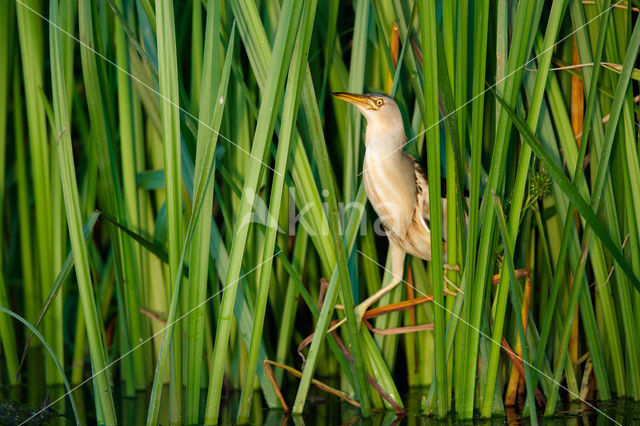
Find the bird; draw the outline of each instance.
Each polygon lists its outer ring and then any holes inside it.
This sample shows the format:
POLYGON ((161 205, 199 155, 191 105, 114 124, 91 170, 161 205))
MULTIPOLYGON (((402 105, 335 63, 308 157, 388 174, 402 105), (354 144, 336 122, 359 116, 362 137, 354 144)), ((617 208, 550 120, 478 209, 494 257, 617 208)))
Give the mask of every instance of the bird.
MULTIPOLYGON (((355 308, 359 326, 366 311, 383 296, 403 281, 404 261, 407 253, 430 262, 432 242, 430 226, 429 195, 429 185, 422 168, 416 159, 402 150, 407 140, 401 113, 397 104, 390 96, 375 93, 367 94, 358 94, 338 92, 332 94, 335 98, 353 104, 366 119, 365 150, 362 176, 367 197, 377 215, 389 241, 389 251, 391 258, 391 282, 367 298, 355 308)), ((446 223, 444 223, 442 240, 443 254, 446 253, 446 223)), ((445 269, 459 270, 459 267, 446 264, 446 255, 443 256, 445 269)), ((443 217, 446 221, 446 199, 442 198, 443 217)), ((331 329, 334 329, 345 321, 342 321, 331 329)))

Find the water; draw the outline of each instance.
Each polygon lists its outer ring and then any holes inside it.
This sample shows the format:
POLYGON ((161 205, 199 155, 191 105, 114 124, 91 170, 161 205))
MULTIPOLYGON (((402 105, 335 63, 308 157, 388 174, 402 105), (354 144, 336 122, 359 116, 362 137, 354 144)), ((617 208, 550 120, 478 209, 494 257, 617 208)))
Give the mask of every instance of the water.
MULTIPOLYGON (((496 417, 492 419, 474 419, 470 421, 459 421, 454 414, 444 419, 437 419, 420 414, 425 389, 414 389, 404 396, 404 401, 407 412, 401 415, 391 412, 376 413, 369 419, 360 418, 359 409, 344 402, 333 396, 314 390, 310 394, 303 417, 289 415, 280 410, 270 410, 264 405, 258 392, 254 397, 251 420, 252 424, 262 424, 275 426, 290 425, 372 425, 376 426, 399 425, 467 425, 471 424, 494 425, 502 424, 523 425, 530 424, 529 418, 521 418, 519 413, 512 409, 508 410, 505 416, 496 417)), ((581 425, 640 424, 640 403, 625 399, 619 399, 611 401, 595 403, 597 410, 581 403, 567 403, 560 407, 555 417, 544 418, 539 414, 541 424, 566 425, 581 425)), ((2 410, 7 407, 7 401, 27 402, 29 408, 39 407, 47 396, 52 400, 65 393, 62 387, 50 388, 39 387, 35 389, 25 385, 18 387, 0 387, 0 419, 3 424, 12 424, 2 414, 2 410)), ((120 424, 127 425, 145 424, 149 398, 147 393, 140 393, 134 398, 117 397, 117 413, 120 424)), ((86 424, 95 424, 95 415, 92 397, 88 391, 90 386, 86 386, 74 392, 82 422, 86 424)), ((221 412, 221 424, 233 424, 239 402, 240 392, 226 394, 221 412)), ((66 404, 59 403, 54 406, 55 411, 65 414, 46 424, 59 425, 76 424, 68 399, 66 404)), ((159 421, 163 425, 169 424, 168 417, 168 388, 164 390, 159 421)), ((295 387, 284 394, 288 403, 292 403, 295 393, 295 387)), ((204 406, 206 402, 206 392, 202 391, 201 400, 201 417, 204 413, 204 406)))

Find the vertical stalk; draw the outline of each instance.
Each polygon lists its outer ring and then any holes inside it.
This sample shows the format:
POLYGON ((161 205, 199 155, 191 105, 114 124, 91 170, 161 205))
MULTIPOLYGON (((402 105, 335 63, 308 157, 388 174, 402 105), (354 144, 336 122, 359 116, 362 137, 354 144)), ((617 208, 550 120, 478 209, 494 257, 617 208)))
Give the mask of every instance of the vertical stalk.
MULTIPOLYGON (((191 39, 191 59, 190 63, 191 77, 190 98, 192 111, 200 118, 198 113, 201 100, 202 79, 203 71, 203 39, 202 16, 202 7, 201 0, 192 0, 191 39)), ((209 11, 208 6, 206 11, 209 11)))
MULTIPOLYGON (((50 221, 51 205, 50 153, 45 118, 45 109, 40 89, 44 87, 43 74, 43 44, 41 18, 32 11, 39 11, 38 2, 31 1, 24 4, 17 4, 17 14, 26 102, 29 137, 35 213, 36 249, 39 262, 39 273, 40 291, 42 296, 48 294, 54 278, 52 267, 53 255, 51 222, 50 221)), ((62 327, 54 322, 54 317, 61 318, 61 305, 56 303, 50 316, 44 319, 44 337, 53 348, 57 358, 63 359, 62 327)), ((53 361, 47 357, 45 361, 46 384, 60 384, 60 379, 53 361)))
MULTIPOLYGON (((116 50, 116 62, 118 66, 117 79, 119 133, 120 137, 120 161, 122 173, 122 190, 125 224, 133 229, 140 229, 140 213, 138 203, 138 194, 135 181, 136 173, 136 156, 144 154, 136 152, 134 139, 133 118, 133 96, 130 77, 125 73, 130 70, 129 61, 129 43, 125 36, 124 30, 118 21, 114 27, 116 50)), ((129 253, 131 257, 125 260, 134 275, 135 285, 125 285, 125 302, 132 345, 140 341, 149 333, 149 327, 142 323, 138 308, 143 305, 142 298, 141 251, 137 245, 132 245, 129 253)), ((146 388, 146 369, 150 367, 140 353, 134 358, 135 368, 135 388, 140 389, 146 388)), ((122 0, 115 0, 115 4, 125 13, 122 0)))
MULTIPOLYGON (((472 99, 476 100, 472 103, 470 144, 471 152, 471 167, 469 213, 469 229, 466 247, 465 272, 463 276, 462 286, 466 289, 465 301, 461 318, 466 323, 471 319, 472 298, 481 296, 475 296, 476 286, 466 284, 476 282, 476 265, 481 218, 479 209, 480 199, 482 161, 481 161, 485 105, 484 94, 489 27, 488 23, 490 0, 481 0, 475 4, 476 10, 473 28, 475 44, 481 47, 473 57, 473 66, 472 99)), ((473 331, 470 327, 466 326, 457 333, 461 335, 457 343, 461 344, 461 349, 455 352, 460 354, 456 370, 458 373, 455 385, 456 407, 460 417, 465 409, 465 398, 475 387, 475 374, 471 377, 466 374, 466 368, 472 362, 468 358, 468 347, 473 331)), ((468 406, 467 411, 473 407, 472 403, 468 406)), ((469 416, 468 412, 463 416, 469 416)))
MULTIPOLYGON (((454 72, 454 103, 457 114, 459 152, 465 154, 465 158, 460 160, 464 163, 466 156, 467 139, 469 135, 468 130, 467 118, 470 114, 467 107, 463 105, 467 102, 470 77, 469 72, 469 27, 471 23, 469 19, 469 1, 461 1, 458 7, 456 26, 456 52, 454 72)), ((462 350, 454 352, 452 365, 453 373, 451 378, 452 383, 448 386, 453 388, 455 401, 459 401, 461 374, 462 368, 456 368, 462 364, 462 350)), ((466 238, 460 242, 460 262, 467 262, 468 241, 471 237, 467 231, 466 238)), ((463 348, 465 331, 454 333, 457 348, 463 348)), ((465 177, 469 175, 466 172, 464 176, 457 176, 462 185, 456 189, 461 192, 465 186, 465 177)), ((455 282, 460 284, 461 275, 457 273, 455 282)), ((474 47, 484 45, 473 43, 474 47)), ((486 45, 477 50, 486 49, 486 45)), ((464 263, 465 269, 470 264, 464 263)), ((468 211, 468 219, 472 213, 468 211)), ((453 317, 453 322, 459 319, 453 317)))
MULTIPOLYGON (((606 131, 604 145, 601 153, 592 194, 592 204, 596 210, 601 200, 609 166, 609 161, 616 130, 616 126, 621 113, 623 102, 628 86, 632 68, 640 46, 640 20, 637 20, 627 50, 620 78, 615 92, 610 115, 610 123, 606 131)), ((559 356, 554 373, 554 381, 546 411, 547 415, 554 412, 557 399, 557 382, 562 371, 571 327, 571 317, 563 327, 559 356)), ((587 250, 589 246, 593 228, 587 227, 583 239, 583 255, 575 275, 577 284, 581 282, 585 267, 587 250)), ((575 309, 574 299, 579 295, 581 285, 575 285, 571 293, 568 315, 572 315, 575 309)), ((619 267, 626 269, 624 264, 619 267)))
POLYGON ((23 283, 23 294, 27 321, 35 322, 41 298, 40 289, 35 281, 34 273, 35 255, 32 245, 32 233, 31 212, 29 208, 27 169, 25 155, 25 140, 23 127, 24 117, 23 113, 22 94, 20 87, 19 65, 16 63, 14 70, 13 87, 13 95, 14 132, 16 155, 15 171, 17 184, 18 223, 19 227, 21 268, 23 283))
POLYGON ((223 374, 227 356, 227 347, 231 330, 232 314, 238 287, 238 283, 249 231, 247 219, 251 214, 256 200, 259 180, 263 170, 267 144, 272 133, 285 79, 294 39, 296 26, 294 22, 298 22, 302 4, 288 0, 283 4, 267 80, 263 95, 246 177, 234 232, 229 264, 217 326, 216 338, 213 357, 209 388, 205 416, 205 424, 218 423, 223 374))
POLYGON ((289 70, 289 75, 287 83, 275 165, 275 170, 272 184, 262 257, 259 275, 258 289, 251 340, 238 413, 238 423, 243 424, 249 421, 251 403, 254 387, 260 342, 262 338, 267 301, 273 261, 273 254, 278 228, 276 219, 279 215, 282 201, 286 168, 289 157, 289 149, 298 110, 299 100, 314 20, 317 3, 312 1, 305 5, 305 9, 301 20, 289 70))
MULTIPOLYGON (((215 174, 215 162, 214 155, 218 140, 218 132, 221 124, 223 112, 227 104, 226 100, 230 66, 234 48, 234 31, 231 36, 223 70, 218 65, 221 50, 219 40, 221 28, 219 4, 213 1, 208 1, 204 55, 202 63, 202 76, 200 93, 211 94, 200 98, 200 119, 198 126, 194 182, 194 202, 198 193, 202 191, 203 182, 208 173, 215 174)), ((194 205, 193 209, 203 210, 195 219, 195 236, 191 242, 190 251, 190 268, 189 287, 187 291, 189 312, 199 306, 206 295, 212 222, 211 217, 214 192, 213 184, 209 190, 204 191, 201 207, 194 205)), ((203 359, 204 325, 207 320, 205 306, 201 306, 188 317, 187 330, 188 341, 186 381, 187 387, 187 423, 194 424, 199 422, 199 408, 203 359)))
MULTIPOLYGON (((524 368, 527 391, 527 400, 530 407, 535 407, 535 387, 532 386, 531 373, 531 365, 529 361, 529 351, 527 345, 527 341, 522 319, 519 314, 519 309, 522 305, 519 294, 515 287, 517 283, 515 276, 515 270, 513 262, 512 251, 503 210, 500 201, 494 193, 492 195, 495 199, 496 203, 495 205, 498 222, 504 245, 504 250, 507 269, 510 279, 507 284, 511 283, 510 292, 513 309, 515 313, 517 329, 519 338, 523 345, 522 354, 522 359, 524 368)), ((538 425, 536 409, 530 411, 532 424, 538 425)), ((485 398, 489 399, 490 395, 485 394, 485 398)))
MULTIPOLYGON (((172 293, 177 290, 174 280, 178 273, 178 267, 180 259, 180 249, 182 245, 182 233, 181 170, 180 162, 181 158, 179 113, 178 78, 175 29, 173 7, 173 2, 169 0, 162 0, 157 4, 156 13, 156 22, 158 46, 158 58, 159 92, 162 99, 161 104, 162 132, 166 199, 168 244, 170 288, 172 293)), ((171 421, 180 421, 182 417, 182 353, 181 324, 177 323, 173 336, 170 370, 170 415, 171 421)))
POLYGON ((442 239, 442 212, 440 186, 436 183, 440 181, 440 143, 438 122, 439 118, 438 93, 438 72, 436 5, 432 1, 420 4, 419 10, 421 37, 424 55, 431 60, 423 62, 424 97, 425 101, 424 116, 425 126, 432 129, 427 130, 426 137, 428 168, 428 180, 432 183, 429 188, 430 228, 432 241, 431 248, 431 280, 433 284, 434 296, 435 363, 436 393, 436 415, 442 417, 447 414, 449 405, 449 398, 447 394, 445 356, 444 293, 442 239))
MULTIPOLYGON (((68 118, 68 111, 60 33, 54 26, 50 26, 49 36, 50 42, 50 55, 52 67, 53 108, 55 117, 55 130, 58 135, 57 142, 58 157, 70 238, 81 301, 84 309, 92 366, 95 373, 95 385, 97 390, 96 401, 99 405, 103 421, 110 426, 117 423, 106 363, 104 342, 89 270, 88 255, 86 243, 84 239, 75 169, 71 144, 70 125, 68 118)), ((58 21, 58 7, 57 0, 50 0, 50 18, 53 23, 58 21)))
MULTIPOLYGON (((352 93, 361 93, 364 87, 367 61, 367 49, 370 15, 370 0, 361 0, 356 3, 355 18, 349 73, 349 79, 347 90, 352 93)), ((343 196, 345 200, 351 200, 355 195, 357 170, 360 170, 360 155, 362 114, 354 108, 350 108, 350 117, 347 121, 347 127, 345 145, 345 155, 343 169, 343 196)))
MULTIPOLYGON (((114 148, 109 138, 108 115, 103 103, 102 86, 104 82, 98 70, 94 50, 94 35, 91 6, 87 0, 80 0, 78 4, 79 32, 83 45, 80 51, 84 83, 92 131, 94 137, 99 171, 99 197, 105 210, 115 215, 121 224, 125 222, 122 190, 116 162, 114 148)), ((137 292, 135 264, 129 260, 133 257, 133 242, 113 227, 109 227, 109 233, 114 249, 117 266, 116 272, 117 282, 116 286, 119 309, 124 307, 123 292, 137 292), (120 285, 123 281, 130 284, 123 288, 120 285)), ((142 360, 144 347, 137 351, 133 352, 131 357, 124 357, 123 362, 127 395, 133 395, 135 383, 144 383, 142 360)), ((121 349, 123 353, 135 344, 130 338, 130 332, 125 321, 120 321, 119 326, 121 349)), ((136 311, 136 315, 127 319, 134 323, 140 319, 136 311)), ((135 332, 136 326, 131 326, 131 333, 135 332)))
MULTIPOLYGON (((479 332, 482 326, 482 319, 484 307, 484 291, 489 278, 491 267, 490 263, 493 257, 493 249, 496 220, 494 209, 494 199, 489 195, 491 191, 500 192, 505 173, 505 165, 511 126, 507 114, 502 111, 499 116, 495 143, 493 147, 491 166, 480 213, 483 218, 483 225, 480 237, 479 254, 477 270, 478 274, 474 281, 475 285, 472 297, 468 302, 472 304, 469 320, 471 327, 467 332, 464 373, 468 380, 476 380, 479 332)), ((510 77, 505 82, 504 95, 509 105, 515 105, 523 72, 522 65, 527 61, 539 20, 542 3, 531 1, 519 3, 515 25, 523 29, 514 33, 511 49, 508 62, 507 73, 510 77)), ((469 419, 473 413, 475 394, 475 388, 470 382, 465 385, 459 416, 469 419)), ((483 397, 492 399, 490 395, 483 397)))
MULTIPOLYGON (((8 111, 8 97, 12 74, 11 72, 13 61, 12 49, 14 28, 13 21, 13 2, 7 2, 0 6, 0 51, 8 53, 0 61, 0 242, 4 241, 3 223, 6 180, 5 174, 6 166, 6 151, 8 111)), ((14 329, 8 316, 2 315, 0 319, 0 335, 5 356, 10 383, 15 383, 17 379, 16 375, 18 367, 17 350, 14 329)), ((9 302, 4 274, 0 272, 0 306, 11 307, 9 302)), ((0 247, 0 270, 4 272, 3 259, 3 249, 0 247)), ((22 96, 19 91, 14 93, 14 97, 22 96)))
MULTIPOLYGON (((296 313, 298 305, 299 290, 295 283, 294 278, 295 275, 302 276, 303 270, 303 262, 307 258, 309 237, 303 228, 296 230, 296 240, 291 263, 295 273, 289 274, 289 279, 287 283, 287 287, 282 315, 282 320, 279 332, 276 353, 276 362, 285 364, 291 347, 291 340, 294 330, 296 313)), ((283 371, 279 368, 275 373, 276 380, 280 384, 282 383, 283 371)))
MULTIPOLYGON (((565 215, 561 244, 558 256, 556 270, 541 331, 539 346, 540 350, 536 355, 534 364, 533 383, 536 387, 538 376, 538 369, 541 365, 550 331, 561 279, 568 249, 573 221, 573 210, 571 206, 565 215)), ((598 78, 600 73, 600 66, 594 68, 593 76, 589 79, 585 70, 585 83, 589 85, 587 102, 580 148, 573 175, 575 183, 582 175, 582 170, 592 122, 597 116, 594 112, 597 108, 595 104, 598 78)), ((594 59, 595 63, 599 65, 604 45, 606 23, 608 19, 608 8, 601 18, 601 24, 594 59)), ((573 3, 571 12, 573 19, 577 21, 578 26, 583 25, 584 19, 580 5, 573 3)), ((608 380, 603 380, 605 376, 600 374, 599 382, 606 389, 604 394, 608 394, 608 380)), ((578 48, 585 45, 586 38, 581 42, 580 38, 585 35, 578 33, 578 48)), ((599 373, 599 362, 593 363, 597 377, 599 373)), ((582 59, 586 60, 585 55, 581 54, 582 59)), ((574 275, 574 284, 577 282, 574 275)))
MULTIPOLYGON (((535 132, 541 108, 552 56, 552 49, 556 39, 565 10, 565 0, 555 0, 552 6, 543 45, 543 54, 538 57, 538 70, 527 121, 532 131, 535 132)), ((512 208, 510 213, 508 243, 513 247, 516 242, 521 220, 521 215, 532 153, 531 148, 526 144, 522 147, 512 198, 512 208)), ((489 358, 489 363, 483 403, 481 413, 482 417, 490 417, 492 409, 492 395, 494 394, 498 373, 500 349, 500 345, 492 345, 489 358)), ((509 283, 510 275, 503 272, 501 276, 500 284, 497 295, 497 302, 494 317, 494 325, 492 337, 493 341, 501 341, 503 334, 503 328, 505 320, 507 297, 509 293, 509 283)))

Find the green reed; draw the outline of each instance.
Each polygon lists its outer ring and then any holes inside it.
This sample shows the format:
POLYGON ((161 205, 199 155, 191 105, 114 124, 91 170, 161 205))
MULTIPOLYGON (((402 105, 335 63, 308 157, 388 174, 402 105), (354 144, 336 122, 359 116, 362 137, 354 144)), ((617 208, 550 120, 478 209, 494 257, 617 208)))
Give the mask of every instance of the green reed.
POLYGON ((375 410, 403 410, 404 383, 424 386, 424 414, 491 417, 504 414, 518 387, 525 392, 523 414, 536 423, 535 390, 546 398, 545 416, 556 414, 561 398, 607 400, 616 396, 640 399, 640 342, 635 338, 640 314, 640 193, 638 71, 635 67, 640 41, 636 2, 601 0, 591 3, 561 0, 418 2, 408 1, 188 1, 110 0, 106 3, 18 0, 2 3, 0 30, 0 129, 1 309, 20 321, 0 315, 4 383, 21 382, 19 356, 34 328, 42 332, 30 345, 24 369, 44 360, 43 384, 92 383, 93 401, 84 402, 101 424, 117 423, 113 399, 150 389, 146 422, 259 422, 261 406, 281 410, 283 401, 295 414, 304 413, 315 385, 332 375, 366 418, 375 410), (433 302, 370 320, 377 329, 434 322, 434 331, 382 336, 356 325, 353 307, 390 278, 387 243, 366 200, 361 177, 365 120, 350 106, 329 97, 332 91, 384 92, 390 89, 401 109, 409 142, 405 149, 424 165, 430 184, 432 236, 448 235, 447 248, 434 244, 431 264, 409 258, 413 289, 403 284, 381 300, 378 306, 433 293, 433 302), (263 366, 267 359, 302 371, 299 379, 274 366, 273 383, 263 366), (520 340, 522 369, 518 371, 501 342, 514 349, 520 340), (526 307, 524 281, 514 277, 525 267, 533 289, 526 307), (238 408, 224 403, 227 389, 241 394, 238 408), (332 320, 347 318, 337 334, 325 334, 332 320), (444 276, 463 291, 445 296, 444 276), (311 332, 304 348, 304 366, 296 351, 299 345, 311 332), (442 271, 443 257, 461 271, 442 271), (328 282, 320 307, 320 278, 328 282), (447 202, 447 214, 441 215, 440 196, 447 202), (391 47, 399 39, 399 55, 391 47))

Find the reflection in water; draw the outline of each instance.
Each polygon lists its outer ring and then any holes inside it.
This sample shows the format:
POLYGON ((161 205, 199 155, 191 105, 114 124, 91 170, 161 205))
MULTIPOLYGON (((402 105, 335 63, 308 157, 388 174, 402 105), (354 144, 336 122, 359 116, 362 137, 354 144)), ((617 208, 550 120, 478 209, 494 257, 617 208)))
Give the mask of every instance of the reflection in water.
MULTIPOLYGON (((259 391, 254 396, 254 405, 251 418, 251 424, 265 424, 271 426, 356 425, 389 426, 402 424, 411 426, 434 425, 468 425, 472 424, 491 425, 522 425, 530 424, 528 418, 523 418, 519 410, 507 409, 504 416, 497 416, 492 419, 475 419, 463 422, 452 415, 444 419, 435 419, 421 414, 424 403, 423 396, 428 393, 428 389, 414 389, 405 395, 404 401, 407 414, 399 415, 392 411, 374 413, 370 419, 364 419, 359 416, 359 410, 333 396, 319 392, 311 394, 303 416, 288 415, 281 410, 270 410, 265 406, 259 391)), ((640 424, 640 403, 623 399, 598 404, 599 413, 590 407, 579 403, 566 404, 558 409, 558 413, 552 418, 542 418, 542 413, 538 413, 544 424, 563 425, 607 425, 616 423, 623 424, 640 424)), ((29 381, 25 376, 25 385, 16 387, 0 387, 0 400, 14 400, 32 407, 40 404, 48 395, 52 400, 65 392, 62 388, 48 388, 38 387, 34 389, 28 385, 29 381)), ((132 425, 145 424, 149 399, 149 393, 138 393, 135 398, 116 398, 117 410, 120 424, 132 425)), ((83 424, 95 424, 96 417, 93 408, 93 395, 89 385, 73 392, 83 424)), ((221 424, 233 424, 239 404, 240 391, 226 395, 221 412, 221 424)), ((76 424, 67 399, 65 405, 57 404, 56 411, 62 415, 51 423, 55 425, 76 424)), ((168 402, 168 388, 163 394, 159 423, 163 425, 169 424, 168 402)), ((202 419, 206 402, 206 391, 202 390, 200 407, 202 419)), ((296 389, 292 388, 285 394, 285 398, 293 400, 296 389)))
MULTIPOLYGON (((523 418, 520 412, 513 409, 506 411, 504 416, 497 416, 492 419, 483 419, 477 418, 470 421, 460 421, 453 415, 441 420, 422 415, 423 395, 428 394, 428 389, 414 389, 405 396, 404 400, 407 414, 399 415, 392 411, 374 413, 371 419, 364 419, 359 416, 359 410, 335 397, 320 392, 312 394, 306 406, 306 413, 302 416, 288 415, 280 410, 270 410, 266 408, 253 411, 252 424, 265 424, 270 426, 357 425, 386 426, 401 425, 417 426, 428 425, 469 425, 473 424, 490 425, 530 425, 528 418, 523 418)), ((613 420, 621 424, 640 424, 640 403, 622 399, 599 404, 598 408, 602 414, 583 404, 573 403, 559 407, 558 414, 552 418, 542 418, 543 412, 538 413, 544 424, 563 425, 605 425, 613 424, 613 420)), ((233 424, 234 416, 239 404, 240 391, 227 396, 222 424, 233 424)), ((284 395, 293 401, 296 389, 294 388, 284 395)), ((256 393, 253 401, 261 401, 260 393, 256 393)), ((204 398, 201 405, 204 406, 204 398)))

